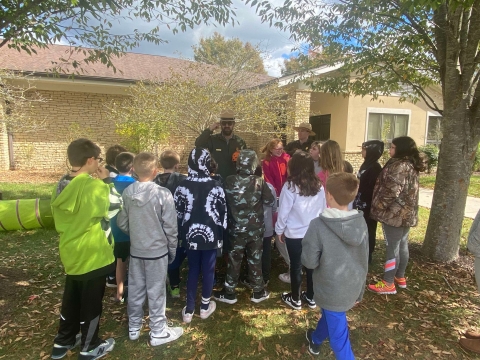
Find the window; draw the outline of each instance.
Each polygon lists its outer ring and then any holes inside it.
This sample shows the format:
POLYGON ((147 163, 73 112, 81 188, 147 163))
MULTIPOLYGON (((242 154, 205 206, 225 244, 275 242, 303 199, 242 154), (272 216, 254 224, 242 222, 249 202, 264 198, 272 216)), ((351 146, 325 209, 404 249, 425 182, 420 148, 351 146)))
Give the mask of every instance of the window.
POLYGON ((432 144, 439 145, 441 142, 442 137, 443 139, 443 135, 441 127, 441 123, 442 117, 440 116, 429 116, 428 119, 427 126, 427 130, 426 143, 428 144, 432 144))
POLYGON ((367 136, 367 140, 385 140, 389 143, 395 137, 408 135, 408 130, 409 114, 380 113, 374 112, 368 112, 367 136))

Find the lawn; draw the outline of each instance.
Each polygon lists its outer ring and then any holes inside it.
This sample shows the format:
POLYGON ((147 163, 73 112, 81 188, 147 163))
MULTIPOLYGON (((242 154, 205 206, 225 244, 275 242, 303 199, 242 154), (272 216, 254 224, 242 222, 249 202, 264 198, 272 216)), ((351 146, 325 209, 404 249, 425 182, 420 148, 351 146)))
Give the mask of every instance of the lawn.
MULTIPOLYGON (((382 296, 366 292, 363 301, 348 313, 353 349, 357 359, 474 359, 475 355, 463 351, 457 344, 460 333, 467 328, 480 328, 480 302, 474 283, 471 257, 465 254, 465 239, 472 221, 466 218, 462 234, 460 261, 447 265, 434 264, 423 258, 419 250, 428 219, 428 210, 420 208, 420 225, 411 232, 411 259, 407 272, 409 290, 399 290, 398 295, 382 296)), ((154 358, 177 359, 310 359, 304 334, 307 327, 314 327, 318 319, 318 310, 304 309, 300 311, 289 310, 280 300, 280 293, 288 290, 288 286, 277 279, 278 274, 288 270, 275 250, 270 286, 271 299, 255 305, 249 301, 250 291, 239 285, 239 301, 234 305, 218 303, 217 310, 208 320, 200 320, 197 310, 191 325, 182 324, 180 311, 184 305, 184 299, 167 299, 167 316, 172 325, 184 327, 185 333, 179 340, 166 346, 153 348, 148 345, 148 330, 144 331, 138 341, 133 342, 128 340, 126 305, 113 302, 114 289, 107 289, 104 301, 104 311, 100 329, 102 337, 115 337, 117 347, 105 359, 150 359, 154 358)), ((41 230, 0 233, 0 246, 3 250, 0 259, 0 314, 0 359, 48 359, 56 331, 65 275, 58 256, 58 236, 54 230, 41 230)), ((382 272, 385 248, 380 229, 377 234, 378 243, 368 281, 376 280, 382 272)), ((320 358, 335 359, 327 341, 322 348, 320 358)), ((186 269, 182 269, 183 281, 186 277, 186 269)), ((76 350, 67 358, 76 358, 76 350)), ((185 283, 180 294, 185 297, 185 283)))
MULTIPOLYGON (((480 175, 472 175, 471 179, 470 180, 470 185, 468 191, 468 195, 474 197, 480 197, 480 175)), ((430 189, 434 189, 436 176, 434 175, 426 175, 420 177, 420 186, 426 188, 430 189)))

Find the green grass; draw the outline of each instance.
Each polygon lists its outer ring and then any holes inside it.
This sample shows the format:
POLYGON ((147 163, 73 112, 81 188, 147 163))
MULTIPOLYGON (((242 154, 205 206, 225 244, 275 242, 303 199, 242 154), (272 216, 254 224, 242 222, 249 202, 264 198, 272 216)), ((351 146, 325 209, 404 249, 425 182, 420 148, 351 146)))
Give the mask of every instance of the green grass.
MULTIPOLYGON (((476 357, 461 350, 457 344, 460 332, 471 327, 480 328, 479 300, 471 271, 456 264, 443 265, 429 262, 419 251, 430 211, 421 208, 419 214, 419 226, 411 230, 410 239, 411 256, 407 274, 410 287, 394 296, 380 296, 366 291, 362 302, 347 313, 353 350, 358 359, 471 359, 476 357)), ((184 327, 185 333, 179 340, 166 346, 153 348, 148 345, 148 328, 143 332, 139 340, 134 342, 128 340, 126 306, 113 302, 114 290, 107 288, 104 300, 104 310, 99 333, 104 337, 115 337, 116 349, 105 359, 150 359, 154 358, 177 359, 310 359, 304 335, 306 328, 315 326, 319 315, 318 310, 305 309, 296 312, 284 306, 280 299, 281 292, 289 290, 289 286, 278 280, 277 275, 288 270, 275 250, 272 265, 272 276, 269 288, 272 292, 270 299, 257 305, 250 302, 250 290, 238 286, 238 301, 234 306, 217 302, 217 310, 208 320, 200 320, 197 309, 191 325, 182 324, 181 315, 184 299, 167 298, 167 316, 173 325, 184 327)), ((65 276, 58 255, 58 236, 54 230, 40 230, 0 233, 0 245, 2 252, 0 259, 0 314, 0 359, 48 359, 56 332, 65 276)), ((380 229, 377 234, 377 245, 367 282, 378 280, 383 271, 385 248, 380 229)), ((464 253, 466 236, 472 220, 466 219, 462 230, 461 253, 464 253)), ((321 358, 333 360, 334 356, 327 341, 321 348, 321 358)), ((183 280, 180 294, 185 297, 185 285, 183 280)), ((71 360, 78 355, 75 351, 66 358, 71 360)), ((185 267, 181 272, 184 281, 187 275, 185 267)))
POLYGON ((2 194, 4 200, 29 199, 39 198, 46 199, 50 198, 55 184, 43 183, 36 184, 20 183, 0 183, 0 191, 2 194))
MULTIPOLYGON (((472 175, 471 179, 470 180, 470 185, 468 191, 468 196, 476 197, 480 197, 480 175, 472 175)), ((434 189, 435 183, 436 178, 435 175, 428 175, 424 176, 420 176, 420 186, 426 188, 430 189, 434 189)))

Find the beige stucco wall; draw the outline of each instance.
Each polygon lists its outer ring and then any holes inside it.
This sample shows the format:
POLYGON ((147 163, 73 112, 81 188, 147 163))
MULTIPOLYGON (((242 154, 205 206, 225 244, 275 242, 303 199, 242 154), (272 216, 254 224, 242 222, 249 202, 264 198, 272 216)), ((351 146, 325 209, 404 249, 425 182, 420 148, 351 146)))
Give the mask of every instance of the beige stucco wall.
POLYGON ((334 96, 329 94, 314 92, 311 97, 311 106, 310 111, 311 115, 324 115, 331 114, 330 135, 330 139, 334 140, 338 142, 342 151, 345 151, 347 144, 347 120, 349 111, 348 102, 348 98, 341 96, 334 96))
POLYGON ((361 144, 366 140, 366 133, 367 111, 368 108, 388 109, 390 112, 393 109, 410 110, 410 115, 408 136, 412 137, 416 142, 418 146, 424 145, 427 122, 427 113, 429 110, 425 104, 421 102, 414 104, 410 102, 400 102, 398 97, 391 97, 381 96, 378 100, 372 101, 370 97, 350 97, 348 103, 348 125, 346 135, 346 151, 356 151, 361 144))

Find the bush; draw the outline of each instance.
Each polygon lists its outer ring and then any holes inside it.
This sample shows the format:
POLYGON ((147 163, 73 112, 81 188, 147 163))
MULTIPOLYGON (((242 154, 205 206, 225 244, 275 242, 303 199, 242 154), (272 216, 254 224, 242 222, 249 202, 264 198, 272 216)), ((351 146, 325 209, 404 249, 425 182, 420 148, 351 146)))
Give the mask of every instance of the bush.
POLYGON ((418 149, 419 151, 424 153, 426 156, 428 160, 427 167, 427 172, 430 173, 432 169, 438 165, 438 160, 439 150, 437 146, 432 144, 428 144, 424 146, 420 146, 418 149))
POLYGON ((478 171, 480 167, 480 144, 478 144, 477 149, 475 156, 474 162, 472 166, 472 171, 478 171))

